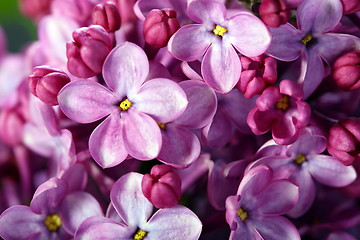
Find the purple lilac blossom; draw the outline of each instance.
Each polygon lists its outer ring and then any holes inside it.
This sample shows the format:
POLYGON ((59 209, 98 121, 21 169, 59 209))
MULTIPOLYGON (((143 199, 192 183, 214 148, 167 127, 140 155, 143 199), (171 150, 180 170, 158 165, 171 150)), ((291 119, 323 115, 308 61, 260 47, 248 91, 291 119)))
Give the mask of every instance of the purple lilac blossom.
POLYGON ((238 81, 241 73, 241 64, 237 51, 246 56, 253 57, 260 55, 265 52, 270 43, 270 36, 266 27, 257 17, 245 12, 240 12, 228 19, 226 16, 226 8, 224 4, 218 1, 210 1, 196 0, 189 3, 187 9, 187 14, 196 24, 190 24, 182 27, 173 35, 169 41, 168 46, 169 51, 174 57, 183 61, 195 61, 203 56, 201 70, 205 82, 216 91, 223 93, 231 91, 238 81))
POLYGON ((110 90, 96 82, 85 80, 73 82, 65 86, 58 95, 59 104, 62 110, 70 119, 82 123, 89 123, 108 116, 92 133, 89 140, 89 151, 97 163, 104 168, 118 165, 130 155, 141 160, 151 160, 159 154, 162 142, 160 129, 157 123, 164 123, 172 121, 182 114, 188 103, 184 91, 174 82, 168 79, 158 78, 145 81, 149 73, 149 64, 146 56, 142 49, 133 43, 127 42, 118 46, 110 53, 103 66, 104 79, 110 90))
POLYGON ((142 174, 132 172, 125 175, 115 182, 110 192, 111 203, 107 215, 108 218, 102 217, 92 217, 83 222, 77 231, 75 236, 75 240, 92 239, 100 239, 107 240, 114 239, 115 235, 118 239, 131 240, 135 239, 140 240, 144 239, 149 240, 166 240, 170 239, 177 240, 195 240, 199 238, 201 231, 202 225, 199 219, 192 211, 185 207, 180 205, 171 208, 161 209, 157 211, 153 214, 153 206, 144 196, 141 189, 142 174))

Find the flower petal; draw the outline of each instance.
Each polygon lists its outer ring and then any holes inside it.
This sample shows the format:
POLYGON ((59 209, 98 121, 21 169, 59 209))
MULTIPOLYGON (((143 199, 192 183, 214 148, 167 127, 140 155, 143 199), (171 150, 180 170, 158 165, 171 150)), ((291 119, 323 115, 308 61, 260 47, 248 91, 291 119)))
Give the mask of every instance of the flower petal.
POLYGON ((101 123, 93 132, 90 137, 89 142, 89 150, 91 155, 94 159, 101 167, 106 168, 118 165, 124 160, 125 160, 128 154, 124 146, 122 134, 123 128, 123 122, 118 115, 112 114, 101 123))
POLYGON ((75 235, 74 240, 99 240, 97 239, 105 240, 132 240, 133 238, 132 236, 137 229, 130 228, 114 221, 110 219, 102 217, 91 217, 84 221, 80 226, 75 235))
POLYGON ((172 121, 182 114, 185 110, 187 106, 188 102, 185 93, 179 85, 173 81, 168 79, 158 78, 147 81, 135 95, 128 95, 129 99, 134 102, 134 106, 138 112, 142 112, 147 114, 154 118, 156 122, 165 123, 172 121))
POLYGON ((287 240, 300 240, 300 236, 296 228, 289 220, 284 217, 278 216, 274 217, 268 217, 254 220, 253 222, 254 226, 256 229, 264 239, 269 240, 280 240, 278 239, 287 240))
POLYGON ((203 81, 193 80, 183 81, 179 83, 184 91, 189 102, 186 109, 174 122, 174 123, 194 129, 201 128, 208 124, 213 118, 215 114, 217 106, 217 99, 215 94, 213 90, 206 85, 203 81))
POLYGON ((168 50, 174 57, 183 61, 194 61, 202 57, 210 45, 213 39, 213 37, 204 26, 197 24, 191 24, 180 28, 170 39, 168 43, 168 50))
POLYGON ((312 176, 318 181, 323 184, 334 187, 343 187, 348 185, 356 179, 357 175, 355 170, 353 166, 347 166, 343 165, 340 161, 335 158, 331 156, 323 155, 313 155, 308 157, 309 165, 308 163, 307 168, 312 176))
POLYGON ((116 210, 122 219, 131 227, 142 227, 147 221, 151 214, 153 209, 153 205, 146 199, 142 192, 141 187, 141 183, 143 175, 135 172, 131 172, 123 176, 118 180, 114 184, 111 190, 110 194, 110 198, 113 205, 116 210))
POLYGON ((341 1, 335 0, 316 0, 318 1, 305 0, 299 6, 297 10, 297 17, 299 29, 305 32, 310 32, 313 34, 323 33, 331 30, 339 23, 342 16, 342 9, 343 9, 341 1))
POLYGON ((292 61, 298 58, 301 52, 305 47, 301 40, 303 37, 304 33, 297 29, 293 26, 288 23, 276 28, 270 28, 272 39, 269 47, 266 52, 271 56, 279 60, 286 61, 292 61))
POLYGON ((235 50, 233 46, 229 43, 223 42, 217 42, 212 44, 209 49, 206 53, 203 59, 201 69, 204 80, 208 85, 216 91, 222 93, 226 93, 230 91, 234 88, 236 84, 239 80, 241 73, 241 64, 240 59, 235 50))
POLYGON ((193 132, 181 126, 177 126, 174 124, 170 123, 166 125, 166 130, 161 130, 162 136, 162 145, 161 150, 157 158, 161 161, 167 164, 177 168, 184 168, 188 166, 199 157, 201 148, 199 139, 197 137, 193 132))
POLYGON ((88 123, 96 121, 104 117, 110 113, 116 106, 114 105, 118 99, 113 95, 113 93, 100 84, 90 80, 77 80, 79 81, 72 82, 67 85, 59 92, 58 96, 58 100, 61 110, 71 119, 78 122, 83 123, 88 123))
POLYGON ((251 57, 259 56, 266 51, 270 44, 271 36, 267 28, 261 20, 255 16, 244 12, 236 15, 229 19, 228 26, 228 34, 224 35, 224 39, 229 37, 229 40, 240 53, 246 56, 251 57))
POLYGON ((214 23, 217 24, 221 24, 225 21, 226 9, 224 4, 219 1, 218 1, 217 1, 195 0, 197 1, 192 1, 188 4, 187 11, 188 16, 194 21, 199 23, 203 23, 213 25, 214 23))
POLYGON ((147 56, 141 48, 135 44, 129 42, 125 42, 112 50, 105 61, 103 67, 103 76, 106 83, 112 90, 116 92, 117 96, 121 99, 126 96, 130 92, 138 90, 145 80, 149 72, 149 64, 147 56))
POLYGON ((178 205, 171 208, 161 209, 154 214, 149 221, 147 226, 142 229, 148 232, 146 238, 150 240, 166 240, 170 239, 175 240, 195 240, 199 239, 201 232, 202 228, 202 224, 198 217, 190 210, 183 206, 178 205))

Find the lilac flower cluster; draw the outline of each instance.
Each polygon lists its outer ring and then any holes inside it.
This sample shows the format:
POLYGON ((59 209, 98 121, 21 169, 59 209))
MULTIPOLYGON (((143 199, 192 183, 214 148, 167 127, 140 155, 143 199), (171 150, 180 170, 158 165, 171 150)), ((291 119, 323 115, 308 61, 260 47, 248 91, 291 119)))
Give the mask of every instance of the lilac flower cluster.
POLYGON ((0 238, 7 240, 110 240, 115 239, 138 240, 194 240, 198 239, 265 240, 298 240, 302 239, 349 240, 360 239, 360 80, 360 2, 355 0, 64 0, 20 0, 20 10, 38 26, 38 40, 29 44, 19 53, 7 53, 5 32, 0 29, 0 238))

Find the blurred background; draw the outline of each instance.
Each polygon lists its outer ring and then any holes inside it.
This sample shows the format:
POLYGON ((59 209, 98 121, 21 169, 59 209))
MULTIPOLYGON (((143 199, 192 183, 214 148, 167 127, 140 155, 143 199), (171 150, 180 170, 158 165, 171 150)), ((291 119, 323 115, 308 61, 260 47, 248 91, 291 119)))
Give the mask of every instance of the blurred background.
POLYGON ((19 6, 19 0, 0 0, 0 24, 5 33, 7 40, 7 50, 10 52, 17 52, 21 50, 27 42, 33 41, 37 39, 37 34, 35 25, 33 21, 25 17, 21 12, 19 6))

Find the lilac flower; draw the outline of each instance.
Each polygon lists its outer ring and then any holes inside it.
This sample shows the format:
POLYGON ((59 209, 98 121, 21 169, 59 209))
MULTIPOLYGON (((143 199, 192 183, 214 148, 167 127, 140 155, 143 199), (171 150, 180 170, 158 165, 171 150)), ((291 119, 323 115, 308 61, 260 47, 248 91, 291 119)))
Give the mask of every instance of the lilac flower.
POLYGON ((331 156, 320 154, 326 149, 327 143, 326 138, 322 136, 313 134, 308 128, 297 141, 291 145, 286 146, 270 145, 261 149, 258 154, 260 158, 252 164, 250 168, 258 165, 265 164, 271 167, 274 171, 274 178, 279 179, 288 179, 299 186, 299 199, 295 207, 288 214, 289 216, 298 217, 302 215, 309 209, 313 202, 315 197, 315 190, 314 179, 325 185, 335 187, 343 187, 353 182, 356 177, 355 169, 351 166, 345 166, 338 160, 331 156))
POLYGON ((3 212, 0 218, 0 236, 7 240, 30 239, 46 240, 50 239, 59 240, 64 240, 71 239, 79 225, 87 218, 93 216, 102 216, 102 210, 96 199, 88 193, 81 191, 84 187, 84 180, 85 176, 83 167, 77 166, 73 170, 64 175, 64 179, 52 178, 38 187, 30 204, 30 207, 18 205, 10 208, 3 212))
POLYGON ((184 26, 177 31, 169 41, 168 48, 171 54, 176 58, 185 61, 193 61, 199 59, 204 55, 201 68, 202 74, 205 82, 216 91, 223 93, 227 93, 235 86, 239 79, 241 71, 241 65, 239 57, 236 50, 245 55, 251 57, 257 56, 261 54, 266 50, 270 43, 270 37, 267 29, 263 23, 257 18, 249 13, 241 12, 228 19, 226 17, 226 9, 224 4, 218 1, 213 1, 195 0, 188 3, 187 13, 190 18, 200 24, 192 24, 184 26))
POLYGON ((360 47, 360 39, 354 36, 343 34, 330 33, 339 22, 342 16, 342 5, 340 0, 320 0, 316 1, 310 0, 304 0, 297 9, 297 25, 299 29, 297 29, 288 23, 277 28, 270 28, 272 35, 272 41, 266 53, 282 61, 292 61, 301 56, 302 60, 302 73, 298 81, 303 84, 304 94, 305 98, 309 97, 316 89, 321 82, 325 74, 323 60, 328 64, 332 64, 334 60, 342 54, 360 47))
POLYGON ((70 119, 82 123, 94 122, 104 117, 108 116, 92 133, 89 140, 89 151, 97 163, 104 168, 117 165, 127 158, 128 154, 135 158, 142 160, 149 160, 157 157, 161 148, 162 139, 160 129, 157 123, 164 123, 172 121, 182 114, 187 105, 187 99, 183 90, 174 82, 168 79, 160 78, 145 81, 149 73, 149 64, 146 56, 142 49, 133 43, 126 42, 113 50, 105 61, 103 68, 104 80, 111 90, 95 82, 87 80, 80 80, 66 85, 58 95, 58 101, 62 110, 70 119))
POLYGON ((79 240, 86 239, 86 240, 97 239, 108 240, 116 238, 126 240, 166 240, 170 239, 175 240, 194 240, 199 238, 202 226, 200 220, 192 211, 185 207, 178 205, 172 208, 160 209, 151 216, 153 209, 153 205, 146 199, 141 190, 141 183, 143 175, 136 173, 128 173, 120 178, 113 186, 110 193, 111 203, 107 215, 110 218, 98 217, 92 217, 83 222, 77 231, 75 236, 75 240, 79 240))
POLYGON ((287 180, 272 180, 273 172, 267 165, 260 165, 247 172, 240 184, 237 195, 228 197, 226 201, 226 220, 230 226, 231 232, 229 240, 246 239, 253 240, 257 239, 276 240, 274 239, 293 240, 300 240, 299 234, 290 221, 280 215, 284 214, 293 208, 298 198, 298 187, 287 180))
POLYGON ((356 240, 356 238, 355 238, 351 235, 347 233, 343 232, 336 231, 338 232, 333 232, 325 239, 328 240, 356 240))
POLYGON ((283 80, 280 84, 279 88, 271 86, 264 90, 261 96, 256 101, 256 106, 248 114, 247 122, 254 133, 258 135, 265 133, 271 129, 274 141, 278 144, 289 144, 295 141, 298 137, 300 129, 304 128, 309 123, 311 111, 310 106, 305 102, 301 100, 303 95, 301 90, 296 84, 289 80, 283 80))

